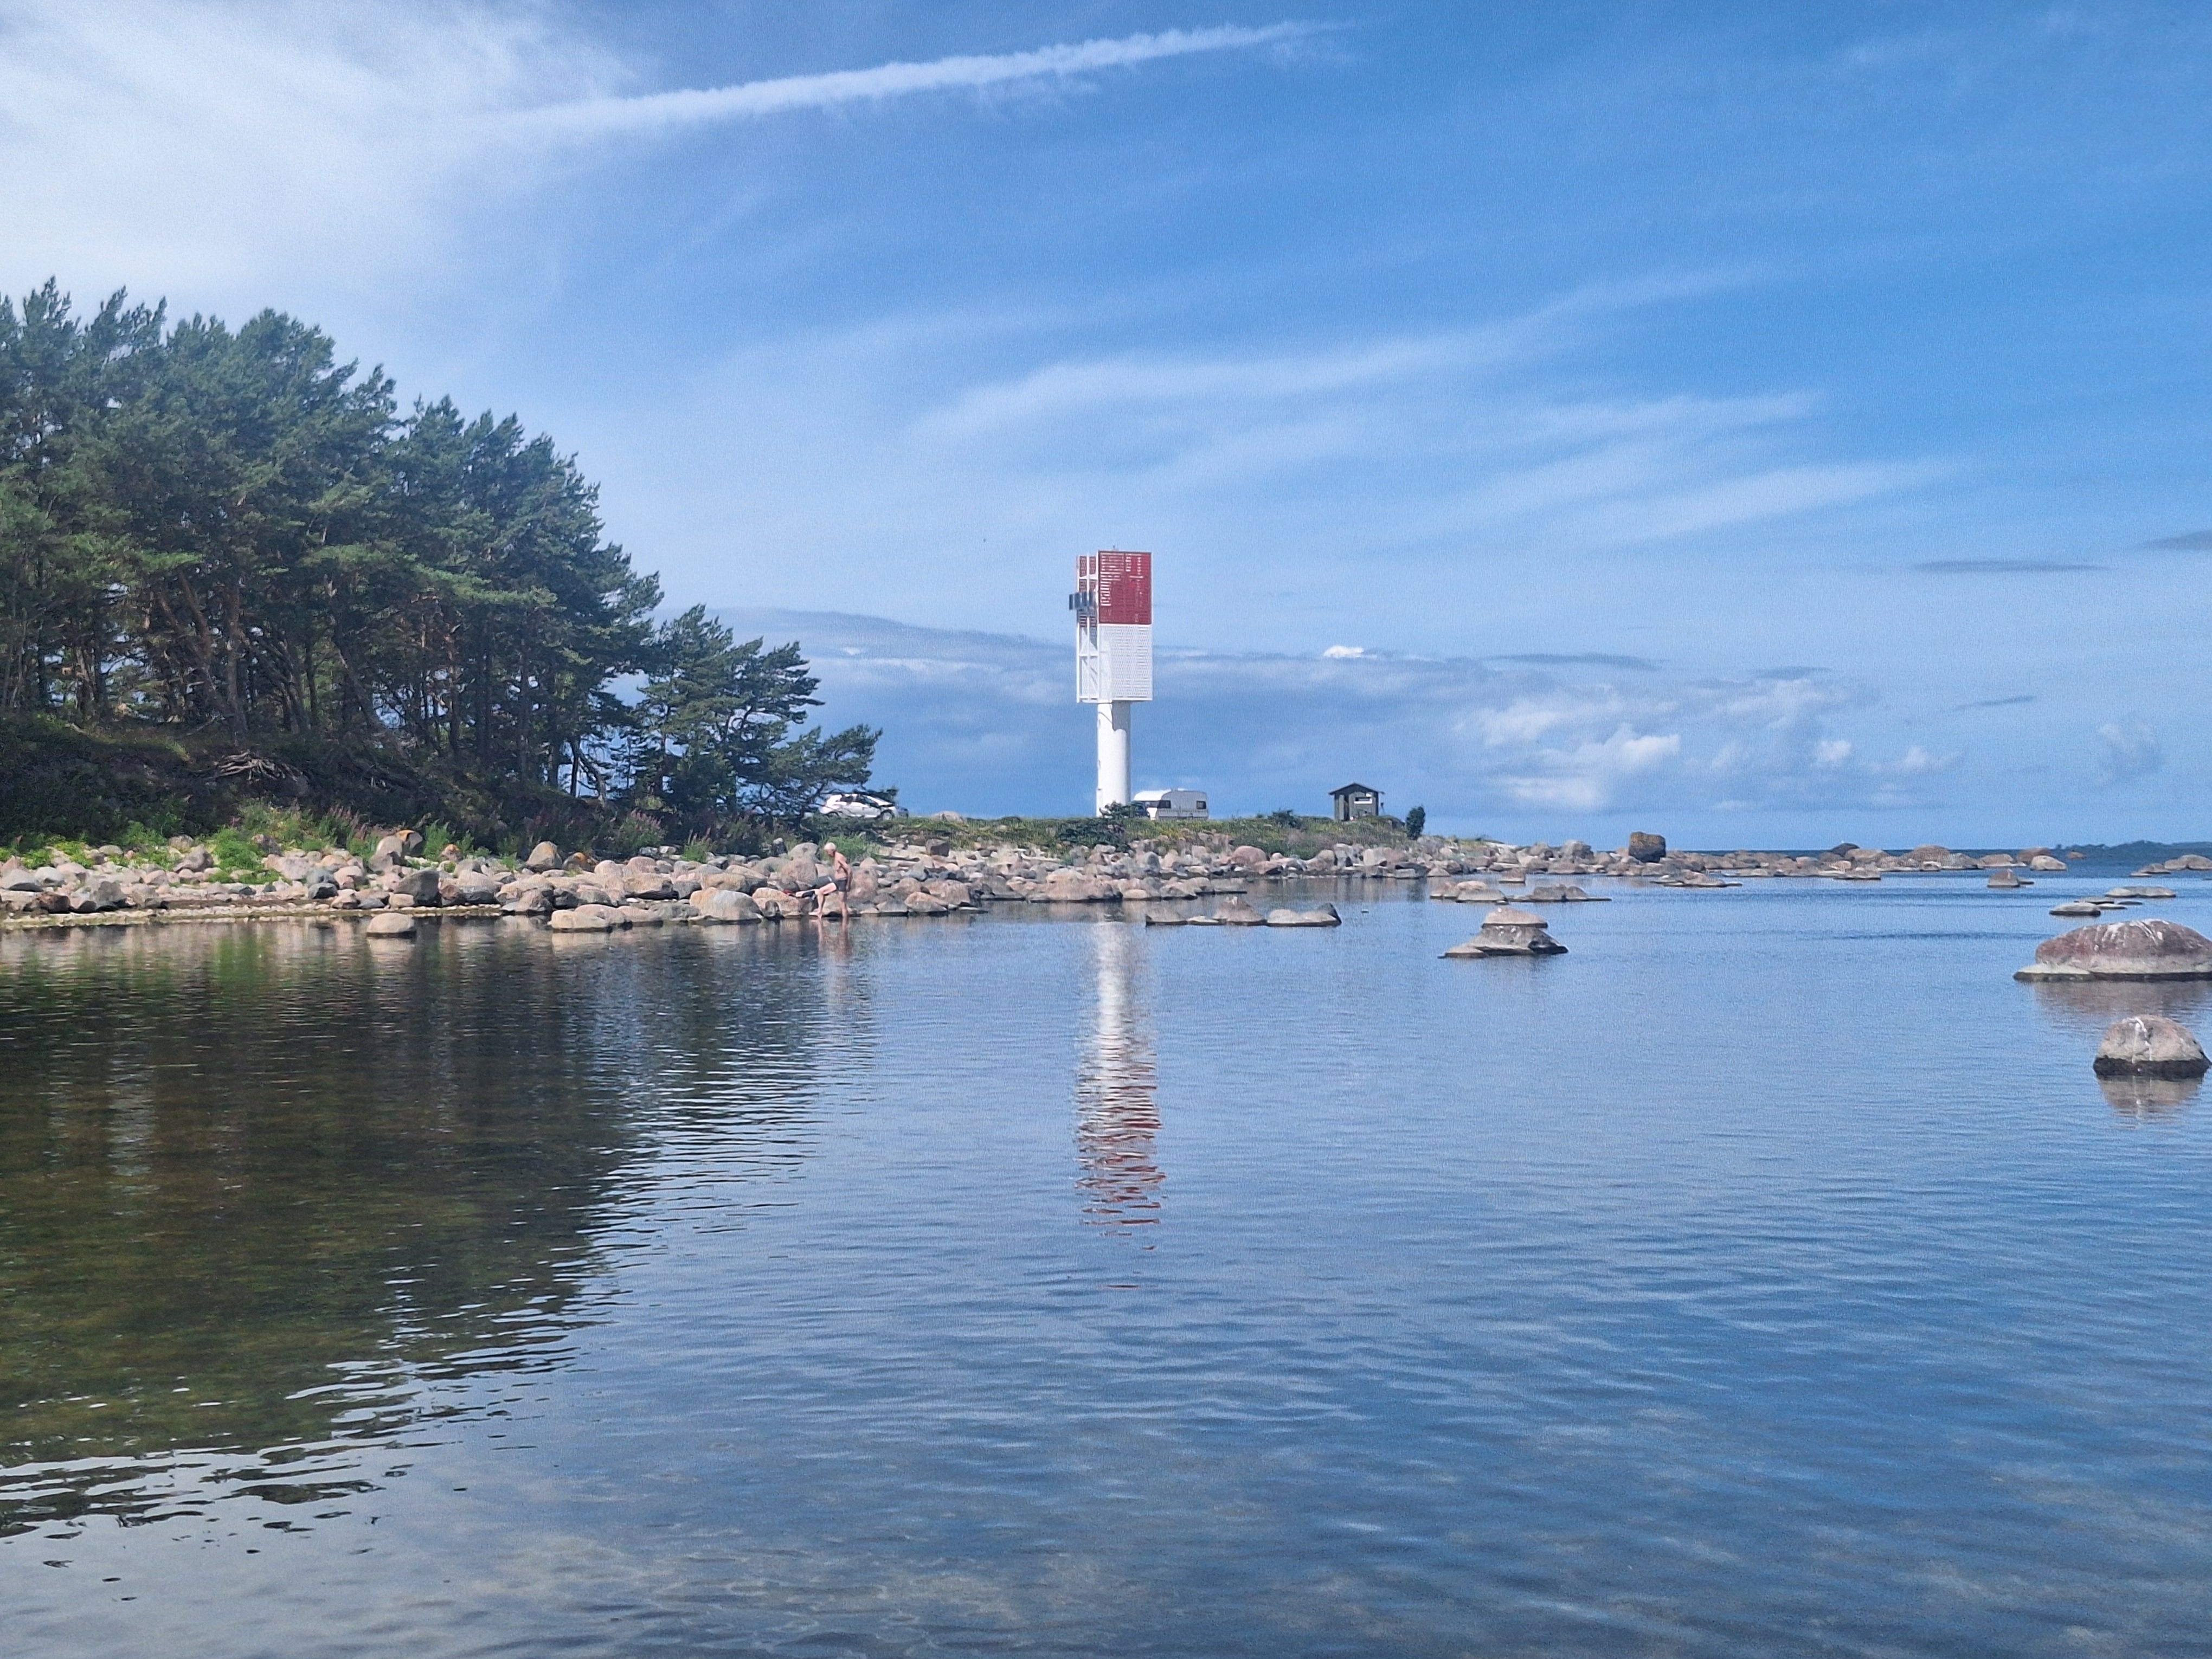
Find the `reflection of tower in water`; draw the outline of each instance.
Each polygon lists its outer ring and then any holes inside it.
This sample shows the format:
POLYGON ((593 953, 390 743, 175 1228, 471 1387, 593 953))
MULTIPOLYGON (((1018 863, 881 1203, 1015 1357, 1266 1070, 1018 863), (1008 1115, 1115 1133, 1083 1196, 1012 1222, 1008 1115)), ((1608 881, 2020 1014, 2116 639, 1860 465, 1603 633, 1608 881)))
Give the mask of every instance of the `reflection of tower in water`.
POLYGON ((1155 1062, 1151 1037, 1136 996, 1138 935, 1127 926, 1103 923, 1090 926, 1097 988, 1094 1020, 1079 1058, 1075 1086, 1077 1153, 1082 1170, 1078 1182, 1087 1220, 1116 1230, 1158 1223, 1163 1175, 1155 1159, 1158 1120, 1155 1062))

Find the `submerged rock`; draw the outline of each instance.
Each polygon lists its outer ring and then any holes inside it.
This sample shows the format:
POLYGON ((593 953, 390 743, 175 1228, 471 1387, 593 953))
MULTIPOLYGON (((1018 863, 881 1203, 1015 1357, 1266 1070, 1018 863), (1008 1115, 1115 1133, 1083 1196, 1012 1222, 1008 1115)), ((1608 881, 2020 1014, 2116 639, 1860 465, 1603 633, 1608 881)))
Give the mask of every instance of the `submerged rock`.
POLYGON ((2100 1077, 2200 1078, 2209 1070, 2206 1053, 2192 1034, 2178 1022, 2158 1015, 2131 1015, 2115 1022, 2104 1033, 2093 1066, 2100 1077))
POLYGON ((1340 925, 1340 916, 1332 903, 1324 902, 1315 909, 1303 910, 1291 908, 1270 908, 1264 919, 1267 926, 1278 927, 1334 927, 1340 925))
POLYGON ((372 915, 363 928, 367 936, 374 938, 413 938, 417 931, 417 925, 410 909, 379 912, 372 915))
POLYGON ((1267 918, 1242 896, 1233 895, 1224 898, 1215 909, 1214 920, 1224 926, 1258 926, 1265 924, 1267 918))
POLYGON ((1991 890, 2010 890, 2032 886, 2034 883, 2021 879, 2009 865, 1992 870, 1986 884, 1991 890))
POLYGON ((2190 927, 2161 919, 2128 921, 2078 928, 2045 942, 2037 949, 2035 963, 2016 972, 2016 980, 2212 978, 2212 941, 2190 927))
POLYGON ((1193 919, 1184 914, 1168 906, 1156 904, 1146 906, 1144 914, 1144 920, 1146 926, 1177 926, 1188 925, 1193 919))
POLYGON ((2103 907, 2091 900, 2075 900, 2063 902, 2052 908, 2049 914, 2057 917, 2075 917, 2094 916, 2103 914, 2103 907))
POLYGON ((1564 953, 1567 948, 1548 936, 1548 924, 1540 917, 1510 906, 1501 906, 1487 915, 1477 936, 1443 952, 1445 958, 1466 958, 1498 956, 1535 956, 1564 953))

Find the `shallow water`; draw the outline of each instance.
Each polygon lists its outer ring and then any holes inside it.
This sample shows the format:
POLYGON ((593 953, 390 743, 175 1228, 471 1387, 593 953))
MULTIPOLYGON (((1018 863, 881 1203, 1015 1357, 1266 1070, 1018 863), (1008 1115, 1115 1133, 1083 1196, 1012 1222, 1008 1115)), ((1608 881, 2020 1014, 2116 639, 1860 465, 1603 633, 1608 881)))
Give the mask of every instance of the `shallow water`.
MULTIPOLYGON (((557 938, 517 923, 443 924, 411 945, 306 927, 180 927, 0 939, 0 1629, 42 1655, 908 1654, 2198 1654, 2212 1622, 2212 1098, 2104 1093, 2087 1066, 2101 1025, 2130 1010, 2212 1015, 2212 987, 2030 988, 2008 977, 2053 932, 2048 904, 2111 877, 1998 895, 1967 878, 1656 892, 1546 912, 1571 954, 1546 962, 1437 960, 1482 914, 1393 892, 1345 896, 1341 930, 1147 929, 1024 906, 974 919, 557 938)), ((2159 913, 2212 930, 2212 888, 2192 884, 2159 913)))

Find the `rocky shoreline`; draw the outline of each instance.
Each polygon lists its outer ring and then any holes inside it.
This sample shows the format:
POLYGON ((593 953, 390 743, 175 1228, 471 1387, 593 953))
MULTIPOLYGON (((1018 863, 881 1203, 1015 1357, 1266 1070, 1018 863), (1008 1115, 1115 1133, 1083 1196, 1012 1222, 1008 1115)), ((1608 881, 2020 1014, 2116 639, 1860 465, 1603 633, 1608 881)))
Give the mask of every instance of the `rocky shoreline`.
MULTIPOLYGON (((770 856, 684 858, 667 848, 615 861, 542 843, 520 861, 503 861, 447 847, 432 855, 415 830, 384 836, 370 853, 257 846, 252 867, 222 867, 215 845, 179 837, 159 853, 91 848, 83 858, 0 863, 0 927, 22 928, 207 920, 392 918, 410 912, 461 916, 521 916, 566 933, 673 923, 744 924, 794 919, 812 913, 811 891, 829 878, 823 849, 810 842, 770 856)), ((1601 853, 1582 842, 1526 846, 1425 839, 1402 849, 1340 844, 1302 859, 1204 836, 1178 847, 1091 848, 1056 853, 1012 844, 956 848, 945 842, 902 841, 855 860, 848 899, 854 917, 942 915, 1011 902, 1119 904, 1158 922, 1191 918, 1146 907, 1212 896, 1237 899, 1220 919, 1243 921, 1251 884, 1289 878, 1429 881, 1431 897, 1497 904, 1512 886, 1520 902, 1591 902, 1595 897, 1575 884, 1529 884, 1535 876, 1626 877, 1667 888, 1716 889, 1753 878, 1880 879, 1887 875, 2066 868, 2048 849, 1976 856, 1928 846, 1898 853, 1844 846, 1820 854, 1674 852, 1658 836, 1639 835, 1621 850, 1601 853)), ((1277 927, 1328 925, 1334 915, 1279 909, 1251 918, 1277 927)), ((387 920, 377 932, 405 932, 387 920)))

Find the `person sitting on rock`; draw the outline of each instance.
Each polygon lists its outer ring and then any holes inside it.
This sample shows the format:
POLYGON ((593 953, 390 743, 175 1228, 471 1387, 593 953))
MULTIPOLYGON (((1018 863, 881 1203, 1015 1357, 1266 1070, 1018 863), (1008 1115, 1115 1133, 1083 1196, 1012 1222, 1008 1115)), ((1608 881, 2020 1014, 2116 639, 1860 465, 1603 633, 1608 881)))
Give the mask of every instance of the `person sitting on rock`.
POLYGON ((830 879, 814 890, 817 921, 826 919, 829 905, 834 900, 840 912, 840 920, 848 922, 850 918, 846 894, 850 884, 852 872, 848 860, 834 842, 823 842, 821 850, 831 859, 830 879))

